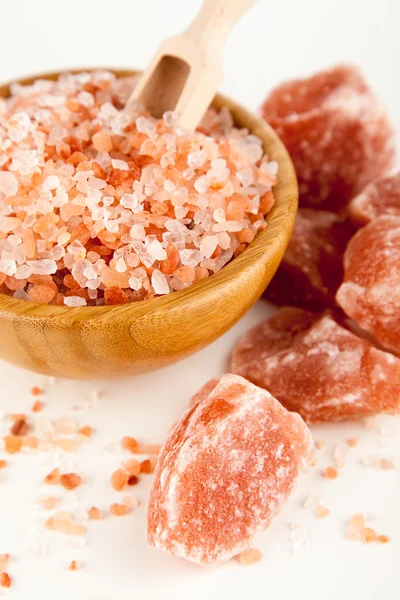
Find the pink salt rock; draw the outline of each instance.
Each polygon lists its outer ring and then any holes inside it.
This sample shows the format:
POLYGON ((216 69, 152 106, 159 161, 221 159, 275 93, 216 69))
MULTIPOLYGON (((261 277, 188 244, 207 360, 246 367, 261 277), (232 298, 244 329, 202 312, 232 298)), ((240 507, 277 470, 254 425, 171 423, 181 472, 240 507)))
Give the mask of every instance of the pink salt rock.
POLYGON ((356 226, 363 226, 380 216, 387 215, 400 217, 400 172, 395 175, 390 177, 380 179, 370 184, 357 196, 352 200, 349 206, 349 215, 356 226))
POLYGON ((329 210, 340 210, 372 180, 389 174, 394 162, 394 132, 387 115, 361 73, 353 66, 338 66, 305 79, 290 81, 275 88, 268 97, 262 107, 262 115, 277 132, 291 155, 299 181, 300 205, 329 210))
POLYGON ((294 230, 282 262, 276 274, 264 293, 265 298, 278 305, 293 305, 312 310, 318 311, 335 305, 335 294, 343 279, 343 267, 342 260, 346 245, 353 232, 351 225, 333 213, 325 211, 316 211, 309 209, 300 209, 296 219, 294 230))
POLYGON ((285 502, 301 469, 305 457, 311 446, 311 435, 299 415, 289 412, 267 392, 256 387, 241 377, 229 374, 223 377, 212 391, 185 413, 172 431, 161 452, 157 465, 148 510, 148 539, 151 545, 196 563, 205 565, 227 560, 247 548, 254 534, 268 526, 285 502))
POLYGON ((397 412, 400 408, 400 359, 376 348, 368 341, 339 325, 329 313, 319 315, 296 308, 288 307, 282 309, 271 318, 250 330, 237 345, 233 353, 232 371, 247 378, 255 384, 266 389, 288 409, 298 411, 307 422, 338 421, 357 418, 382 412, 397 412))
POLYGON ((357 232, 348 245, 344 258, 344 266, 345 272, 344 281, 337 293, 337 300, 343 310, 365 330, 372 334, 383 346, 395 352, 400 354, 400 320, 399 316, 400 292, 400 217, 382 215, 357 232))

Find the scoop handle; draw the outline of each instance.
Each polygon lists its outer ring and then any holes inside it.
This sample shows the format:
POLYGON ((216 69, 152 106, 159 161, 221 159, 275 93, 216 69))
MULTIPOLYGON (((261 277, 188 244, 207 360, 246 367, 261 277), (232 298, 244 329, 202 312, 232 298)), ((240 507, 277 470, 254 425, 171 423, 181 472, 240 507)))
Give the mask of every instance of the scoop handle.
POLYGON ((189 36, 194 43, 199 46, 218 45, 223 46, 233 26, 247 10, 250 6, 254 4, 256 0, 204 0, 199 12, 185 33, 189 36))

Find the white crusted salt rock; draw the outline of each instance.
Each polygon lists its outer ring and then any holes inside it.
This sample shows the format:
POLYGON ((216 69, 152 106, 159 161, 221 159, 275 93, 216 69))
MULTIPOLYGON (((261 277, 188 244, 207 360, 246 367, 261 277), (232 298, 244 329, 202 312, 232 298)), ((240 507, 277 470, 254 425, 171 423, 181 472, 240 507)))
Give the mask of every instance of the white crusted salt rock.
POLYGON ((227 560, 247 548, 253 536, 259 531, 265 529, 284 504, 302 467, 304 459, 311 446, 311 435, 300 416, 289 412, 267 392, 235 375, 228 374, 223 377, 213 390, 185 413, 172 431, 159 456, 148 511, 148 541, 158 548, 197 563, 205 565, 227 560))
POLYGON ((400 359, 378 349, 369 342, 338 324, 329 312, 321 315, 294 308, 283 308, 271 318, 252 329, 240 340, 233 353, 231 370, 269 391, 290 410, 298 411, 307 422, 352 420, 381 412, 400 412, 400 359))

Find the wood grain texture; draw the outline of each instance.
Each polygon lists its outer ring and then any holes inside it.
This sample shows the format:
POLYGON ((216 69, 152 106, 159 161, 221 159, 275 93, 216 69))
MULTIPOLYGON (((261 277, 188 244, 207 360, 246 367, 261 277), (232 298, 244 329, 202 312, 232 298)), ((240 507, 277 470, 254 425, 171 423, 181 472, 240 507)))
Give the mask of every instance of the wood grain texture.
MULTIPOLYGON (((228 106, 237 125, 245 127, 263 140, 264 149, 270 159, 279 163, 278 182, 274 189, 276 203, 268 217, 268 227, 258 235, 246 250, 216 274, 190 287, 163 297, 121 306, 86 307, 74 308, 46 305, 16 299, 0 294, 0 358, 16 365, 50 375, 83 379, 116 377, 155 369, 176 361, 202 348, 226 332, 257 300, 273 276, 282 258, 293 228, 297 207, 298 194, 296 176, 287 151, 273 130, 261 119, 226 97, 218 94, 213 101, 216 107, 228 106)), ((57 79, 58 72, 20 80, 24 85, 38 78, 57 79)), ((9 84, 0 86, 0 96, 9 96, 9 84)), ((132 71, 113 70, 119 76, 131 75, 132 71)))

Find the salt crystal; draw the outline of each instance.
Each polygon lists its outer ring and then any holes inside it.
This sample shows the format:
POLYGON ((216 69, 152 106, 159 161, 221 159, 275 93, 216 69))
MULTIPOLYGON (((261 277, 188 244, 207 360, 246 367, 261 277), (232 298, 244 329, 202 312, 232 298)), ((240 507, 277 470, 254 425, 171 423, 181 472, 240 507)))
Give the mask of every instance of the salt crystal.
POLYGON ((153 271, 151 278, 151 283, 155 293, 158 295, 168 294, 170 291, 167 281, 164 275, 157 269, 153 271))
POLYGON ((50 259, 43 259, 41 260, 31 261, 27 261, 27 265, 32 269, 32 273, 39 275, 50 275, 56 273, 57 269, 57 265, 55 261, 50 259))
POLYGON ((142 287, 142 282, 138 277, 132 276, 131 276, 129 280, 129 287, 134 290, 137 291, 139 291, 142 287))
POLYGON ((77 307, 86 306, 87 303, 85 299, 78 296, 70 296, 64 298, 64 303, 66 306, 73 307, 77 307))
POLYGON ((205 150, 200 150, 198 151, 192 152, 188 154, 188 158, 187 159, 189 167, 196 168, 201 168, 204 164, 206 160, 207 156, 207 154, 205 150))
MULTIPOLYGON (((136 125, 137 129, 140 133, 144 133, 148 135, 152 134, 156 131, 156 127, 155 122, 149 119, 142 116, 139 116, 136 120, 136 125)), ((164 114, 164 118, 165 120, 165 116, 164 114)))
POLYGON ((176 112, 172 111, 166 111, 163 116, 164 121, 168 128, 169 127, 173 127, 177 125, 179 120, 179 116, 176 112))
POLYGON ((203 175, 196 179, 194 183, 194 187, 198 193, 203 194, 208 190, 209 186, 209 180, 207 176, 203 175))
POLYGON ((14 260, 10 259, 2 259, 4 260, 0 260, 0 272, 3 273, 8 276, 12 276, 15 274, 16 270, 16 264, 14 260))
POLYGON ((158 260, 162 261, 166 259, 167 257, 167 253, 158 240, 155 240, 148 244, 147 245, 147 249, 148 251, 155 260, 158 260))
POLYGON ((213 214, 214 220, 218 223, 222 223, 226 221, 226 217, 224 209, 220 208, 218 208, 214 210, 213 214))
POLYGON ((60 181, 58 177, 54 175, 49 175, 43 183, 42 186, 44 190, 54 190, 60 187, 60 181))
POLYGON ((117 272, 121 273, 125 272, 127 268, 126 265, 125 261, 122 257, 118 259, 116 263, 115 268, 117 272))
POLYGON ((121 160, 117 159, 112 159, 111 163, 113 168, 115 169, 124 170, 129 170, 129 167, 126 161, 121 160))
POLYGON ((200 249, 201 253, 207 258, 210 258, 214 252, 218 245, 218 237, 216 236, 207 236, 202 239, 202 240, 200 244, 200 249))
POLYGON ((18 182, 14 174, 7 171, 0 171, 0 192, 4 194, 6 197, 10 197, 16 195, 18 191, 19 187, 18 182))
POLYGON ((246 187, 252 185, 254 181, 254 174, 252 169, 251 168, 247 168, 241 170, 236 173, 236 175, 243 186, 246 187))
POLYGON ((90 108, 94 106, 94 98, 92 94, 86 91, 82 91, 77 94, 77 101, 84 106, 90 108))

